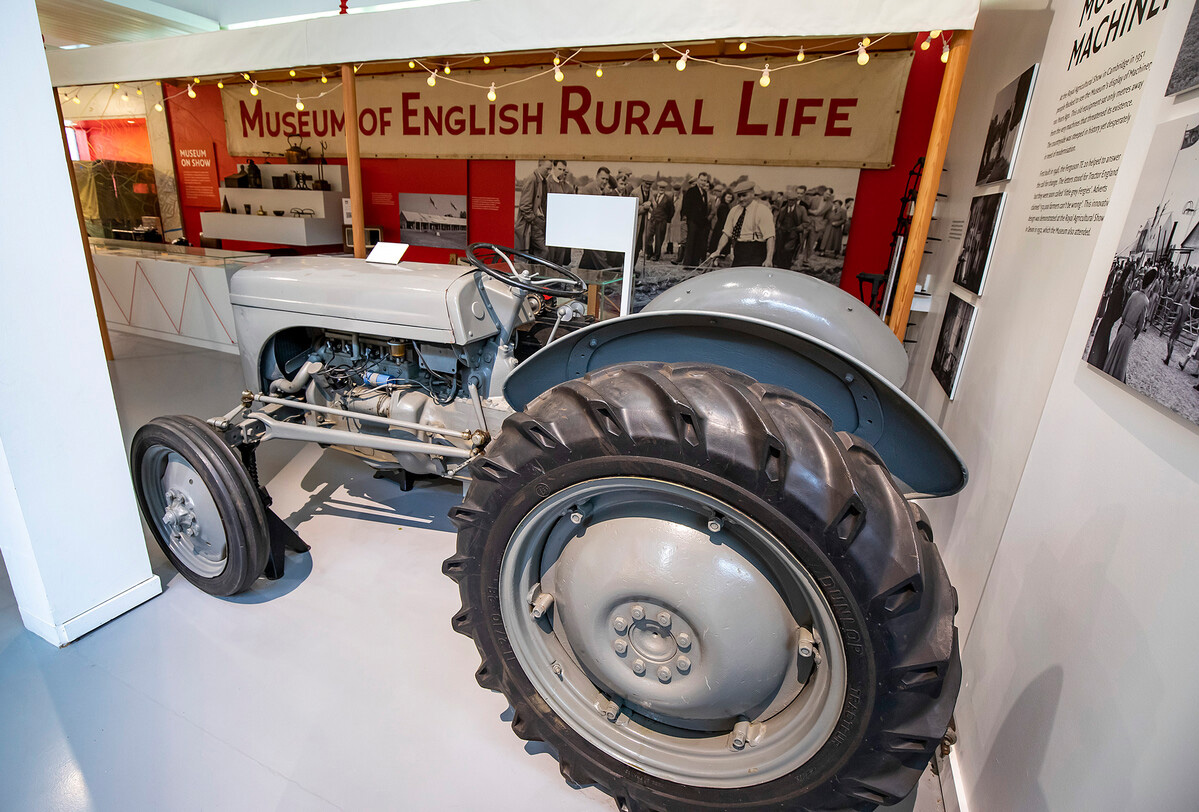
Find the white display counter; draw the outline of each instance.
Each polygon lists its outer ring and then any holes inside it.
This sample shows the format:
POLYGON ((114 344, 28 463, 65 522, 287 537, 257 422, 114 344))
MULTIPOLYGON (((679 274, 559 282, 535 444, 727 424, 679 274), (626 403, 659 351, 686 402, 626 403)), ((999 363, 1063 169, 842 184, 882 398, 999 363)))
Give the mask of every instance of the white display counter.
POLYGON ((268 255, 262 254, 113 240, 91 239, 90 243, 104 317, 110 329, 138 334, 233 353, 238 352, 228 285, 231 275, 244 265, 266 259, 268 255))

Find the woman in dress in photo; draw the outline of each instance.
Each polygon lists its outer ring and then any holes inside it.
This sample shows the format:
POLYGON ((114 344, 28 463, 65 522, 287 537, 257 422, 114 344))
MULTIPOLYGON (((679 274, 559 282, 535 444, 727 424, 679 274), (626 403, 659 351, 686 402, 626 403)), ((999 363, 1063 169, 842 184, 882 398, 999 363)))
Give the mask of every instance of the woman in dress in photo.
POLYGON ((1121 324, 1107 356, 1103 371, 1122 383, 1126 382, 1127 367, 1130 353, 1134 342, 1144 328, 1149 308, 1149 299, 1143 288, 1151 286, 1156 281, 1157 273, 1156 269, 1150 269, 1146 273, 1141 285, 1135 289, 1128 299, 1121 313, 1121 324))
POLYGON ((1129 261, 1122 261, 1121 265, 1113 271, 1110 277, 1109 286, 1103 306, 1103 314, 1099 321, 1087 360, 1089 364, 1099 369, 1104 369, 1108 357, 1112 328, 1123 312, 1126 299, 1125 287, 1132 267, 1129 261))

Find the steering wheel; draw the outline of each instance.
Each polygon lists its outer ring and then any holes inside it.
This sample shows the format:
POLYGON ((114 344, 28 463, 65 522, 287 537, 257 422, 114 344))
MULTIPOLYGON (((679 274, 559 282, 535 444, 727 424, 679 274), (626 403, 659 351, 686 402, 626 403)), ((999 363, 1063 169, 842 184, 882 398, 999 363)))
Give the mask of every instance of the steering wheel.
POLYGON ((554 297, 579 295, 587 291, 587 283, 569 269, 551 261, 514 248, 480 242, 469 245, 466 254, 468 261, 485 274, 509 286, 535 294, 554 297), (539 266, 553 272, 556 276, 544 277, 534 274, 532 270, 518 271, 512 259, 522 260, 532 266, 539 266), (503 261, 488 264, 484 258, 503 261))

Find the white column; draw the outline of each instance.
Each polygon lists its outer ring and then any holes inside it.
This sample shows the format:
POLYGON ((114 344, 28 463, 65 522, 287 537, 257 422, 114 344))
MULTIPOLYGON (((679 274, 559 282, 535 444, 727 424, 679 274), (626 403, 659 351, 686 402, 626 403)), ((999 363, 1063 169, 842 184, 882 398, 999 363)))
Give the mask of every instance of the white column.
POLYGON ((106 365, 62 145, 56 110, 33 0, 19 0, 7 9, 5 30, 0 36, 0 72, 14 77, 7 101, 13 120, 0 129, 0 154, 10 157, 5 163, 7 194, 0 198, 0 452, 0 545, 25 626, 54 645, 64 645, 162 591, 159 579, 152 574, 137 512, 106 365))

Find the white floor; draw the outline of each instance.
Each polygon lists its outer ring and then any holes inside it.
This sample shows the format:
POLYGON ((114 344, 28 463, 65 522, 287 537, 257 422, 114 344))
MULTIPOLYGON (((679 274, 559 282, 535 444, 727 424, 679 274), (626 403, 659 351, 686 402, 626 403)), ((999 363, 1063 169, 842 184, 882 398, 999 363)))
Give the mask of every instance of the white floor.
MULTIPOLYGON (((278 513, 314 547, 310 555, 289 554, 286 578, 224 601, 203 594, 177 575, 152 542, 151 559, 166 588, 160 596, 59 651, 23 629, 5 572, 0 571, 0 810, 529 810, 613 810, 611 798, 595 788, 572 789, 560 777, 556 760, 543 746, 523 743, 510 732, 510 710, 502 695, 480 689, 472 678, 479 661, 472 642, 450 630, 450 619, 459 606, 456 586, 439 572, 455 541, 446 513, 462 496, 457 484, 421 482, 407 494, 343 453, 278 442, 260 453, 261 471, 278 513)), ((190 413, 205 417, 227 412, 243 387, 237 357, 114 332, 113 383, 127 445, 136 427, 160 413, 190 413)), ((917 811, 941 809, 936 779, 927 774, 915 803, 917 811)))

